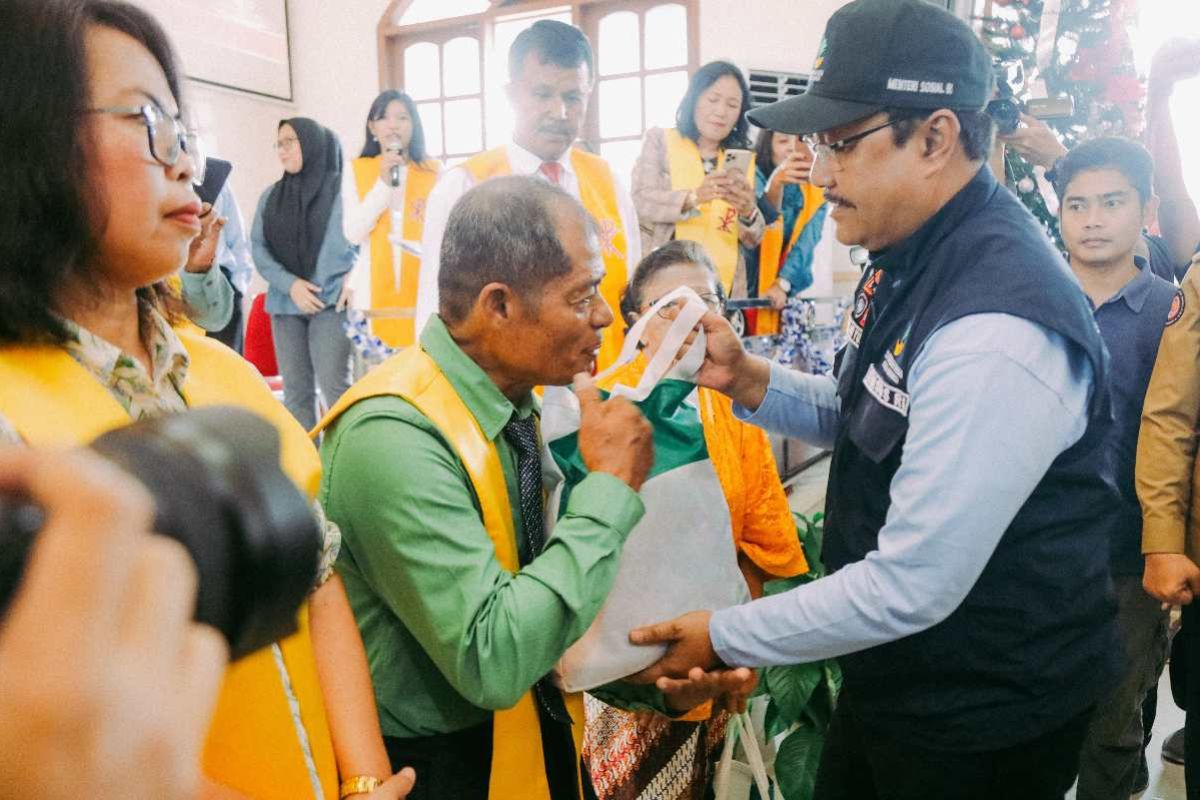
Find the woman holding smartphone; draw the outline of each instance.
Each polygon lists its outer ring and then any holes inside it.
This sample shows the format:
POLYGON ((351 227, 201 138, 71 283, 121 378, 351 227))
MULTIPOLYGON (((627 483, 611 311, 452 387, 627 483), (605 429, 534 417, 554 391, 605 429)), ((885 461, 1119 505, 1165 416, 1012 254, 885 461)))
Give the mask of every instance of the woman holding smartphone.
POLYGON ((763 237, 764 221, 758 209, 752 182, 753 162, 745 114, 749 109, 749 87, 740 69, 729 62, 717 61, 702 66, 693 76, 677 111, 675 129, 648 129, 633 172, 632 193, 642 233, 643 253, 675 238, 700 242, 714 262, 724 290, 732 297, 746 296, 748 285, 740 246, 755 248, 763 237))
POLYGON ((766 229, 759 250, 746 253, 749 274, 756 275, 757 294, 770 300, 771 308, 757 311, 755 332, 758 336, 781 332, 781 311, 789 301, 813 284, 813 253, 821 237, 827 210, 823 190, 809 182, 813 159, 812 151, 796 135, 761 130, 756 141, 756 193, 778 216, 766 229))
POLYGON ((369 300, 358 304, 375 312, 371 331, 390 347, 399 348, 412 344, 416 337, 413 315, 417 300, 420 257, 401 249, 401 242, 420 243, 423 233, 425 203, 437 179, 441 165, 437 160, 427 158, 424 132, 413 100, 403 92, 389 89, 376 96, 367 117, 364 145, 360 154, 345 171, 342 180, 343 223, 345 238, 360 247, 358 276, 370 276, 359 285, 369 289, 369 300))

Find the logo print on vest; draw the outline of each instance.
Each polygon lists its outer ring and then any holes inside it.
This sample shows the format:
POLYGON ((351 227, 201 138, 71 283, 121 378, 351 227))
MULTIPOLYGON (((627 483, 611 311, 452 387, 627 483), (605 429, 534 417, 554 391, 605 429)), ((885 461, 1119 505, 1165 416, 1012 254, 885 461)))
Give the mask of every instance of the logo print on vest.
POLYGON ((733 233, 732 223, 736 220, 737 214, 736 210, 732 208, 727 208, 723 217, 719 223, 719 231, 723 233, 733 233))
POLYGON ((875 270, 864 282, 856 295, 849 324, 847 335, 852 344, 858 347, 870 313, 871 303, 883 276, 883 270, 875 270))
POLYGON ((1165 327, 1169 327, 1178 321, 1182 316, 1185 309, 1185 301, 1182 289, 1177 289, 1170 305, 1165 325, 1165 327))
POLYGON ((426 201, 423 197, 413 200, 409 207, 409 216, 416 221, 421 222, 424 220, 426 205, 426 201))
POLYGON ((618 225, 609 219, 602 219, 598 225, 598 237, 601 251, 603 257, 616 256, 622 255, 615 244, 615 238, 619 231, 618 225))
POLYGON ((910 399, 909 395, 902 390, 889 384, 879 373, 875 365, 871 365, 864 376, 863 385, 876 400, 886 407, 896 412, 902 416, 907 417, 910 399))

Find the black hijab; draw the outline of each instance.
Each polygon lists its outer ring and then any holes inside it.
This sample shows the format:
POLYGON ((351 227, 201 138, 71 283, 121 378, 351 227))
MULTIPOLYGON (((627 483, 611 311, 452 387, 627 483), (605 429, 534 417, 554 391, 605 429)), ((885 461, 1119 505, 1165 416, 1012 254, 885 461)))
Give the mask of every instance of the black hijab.
POLYGON ((281 121, 280 126, 289 125, 296 132, 303 159, 302 169, 296 174, 285 173, 272 189, 264 209, 264 235, 270 251, 289 272, 307 281, 315 274, 318 256, 323 243, 334 204, 340 200, 342 165, 342 154, 339 141, 332 131, 309 118, 293 118, 281 121))

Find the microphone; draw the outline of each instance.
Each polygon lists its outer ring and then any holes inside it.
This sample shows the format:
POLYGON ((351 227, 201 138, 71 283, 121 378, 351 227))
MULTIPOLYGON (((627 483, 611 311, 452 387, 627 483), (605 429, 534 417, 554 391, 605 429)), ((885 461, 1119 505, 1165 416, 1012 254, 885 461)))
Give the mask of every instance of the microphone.
MULTIPOLYGON (((402 156, 404 152, 404 147, 402 141, 399 137, 392 137, 387 140, 385 147, 387 151, 396 155, 402 156)), ((399 186, 401 180, 400 165, 393 165, 390 170, 390 185, 394 188, 399 186)))

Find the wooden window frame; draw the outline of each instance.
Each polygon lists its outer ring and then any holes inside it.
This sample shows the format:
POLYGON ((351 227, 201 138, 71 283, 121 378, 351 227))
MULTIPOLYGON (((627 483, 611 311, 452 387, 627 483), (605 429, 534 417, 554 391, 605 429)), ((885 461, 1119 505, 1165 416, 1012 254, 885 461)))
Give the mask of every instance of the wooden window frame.
MULTIPOLYGON (((688 29, 688 57, 685 69, 691 75, 699 66, 699 0, 520 0, 506 3, 502 0, 493 0, 489 8, 479 13, 400 26, 392 22, 404 13, 415 0, 391 0, 377 27, 380 89, 405 86, 402 52, 409 46, 423 42, 436 44, 440 51, 446 42, 462 36, 474 38, 480 43, 480 94, 449 98, 443 94, 436 98, 426 98, 415 102, 424 103, 479 97, 481 105, 481 134, 485 150, 487 144, 486 61, 493 42, 493 25, 507 16, 569 7, 573 24, 583 30, 593 44, 598 61, 600 20, 612 12, 630 10, 639 16, 639 64, 644 61, 645 13, 655 6, 673 4, 684 6, 688 29)), ((582 145, 597 153, 601 143, 640 140, 642 134, 601 140, 599 133, 598 75, 593 75, 593 90, 582 134, 582 145)), ((643 89, 646 76, 677 71, 681 66, 639 71, 604 77, 641 77, 643 89)), ((448 160, 473 154, 445 152, 441 157, 448 160)), ((644 126, 644 98, 638 113, 644 126)), ((443 142, 445 136, 443 115, 443 142)))

